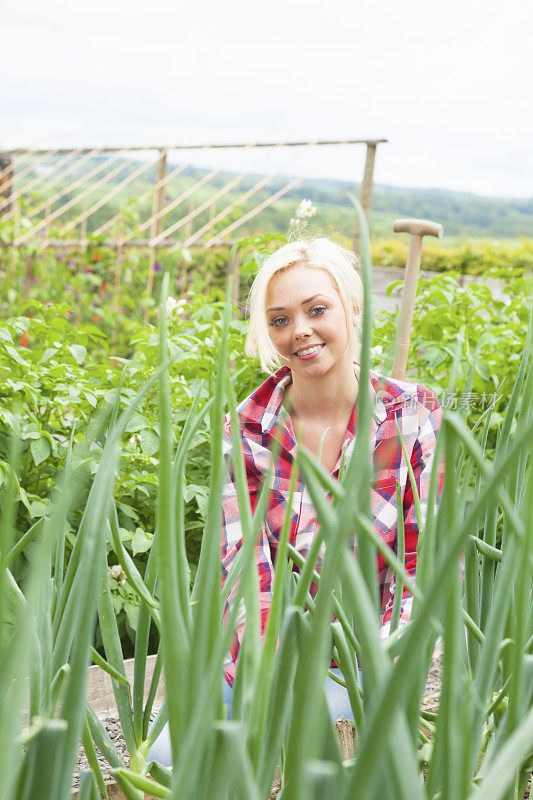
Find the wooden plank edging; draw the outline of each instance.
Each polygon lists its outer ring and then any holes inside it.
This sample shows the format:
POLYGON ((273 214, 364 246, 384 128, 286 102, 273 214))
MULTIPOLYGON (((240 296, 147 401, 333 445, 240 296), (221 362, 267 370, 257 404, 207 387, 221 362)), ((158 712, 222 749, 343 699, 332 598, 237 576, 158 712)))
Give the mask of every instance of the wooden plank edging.
MULTIPOLYGON (((118 714, 114 697, 111 677, 96 665, 89 668, 86 696, 98 717, 102 719, 111 717, 116 718, 118 714)), ((144 699, 146 702, 156 661, 156 654, 147 657, 144 691, 144 699)), ((164 678, 162 673, 154 702, 154 711, 161 706, 164 696, 164 678)), ((131 686, 133 685, 134 665, 135 659, 131 658, 124 661, 126 677, 131 686)))

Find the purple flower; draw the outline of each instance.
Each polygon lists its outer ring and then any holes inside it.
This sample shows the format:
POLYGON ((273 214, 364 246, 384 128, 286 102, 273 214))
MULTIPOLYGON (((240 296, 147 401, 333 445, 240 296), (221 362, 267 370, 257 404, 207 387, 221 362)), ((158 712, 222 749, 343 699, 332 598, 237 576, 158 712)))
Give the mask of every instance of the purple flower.
POLYGON ((153 270, 154 268, 154 272, 161 272, 161 266, 159 262, 155 260, 153 270))

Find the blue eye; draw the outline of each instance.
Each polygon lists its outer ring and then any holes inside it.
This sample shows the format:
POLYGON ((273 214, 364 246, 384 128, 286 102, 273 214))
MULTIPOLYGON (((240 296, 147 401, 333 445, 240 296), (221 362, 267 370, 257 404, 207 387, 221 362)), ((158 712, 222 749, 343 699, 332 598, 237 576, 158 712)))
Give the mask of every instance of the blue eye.
POLYGON ((286 323, 287 318, 286 316, 282 316, 276 318, 270 322, 270 325, 273 326, 278 327, 286 323))
POLYGON ((322 312, 326 310, 326 306, 316 306, 312 308, 310 313, 313 315, 318 315, 322 313, 322 312))

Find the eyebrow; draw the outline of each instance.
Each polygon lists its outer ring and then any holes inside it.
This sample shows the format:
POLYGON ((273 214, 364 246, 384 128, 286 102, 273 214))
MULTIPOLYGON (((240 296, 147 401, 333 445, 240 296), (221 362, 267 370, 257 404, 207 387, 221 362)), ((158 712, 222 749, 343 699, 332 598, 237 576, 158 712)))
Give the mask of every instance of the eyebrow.
MULTIPOLYGON (((311 297, 303 301, 302 300, 301 306, 305 305, 311 302, 318 297, 322 296, 326 298, 326 299, 330 299, 327 296, 320 293, 318 293, 311 297)), ((283 311, 287 309, 284 307, 272 307, 268 309, 267 308, 267 313, 272 312, 283 311)))

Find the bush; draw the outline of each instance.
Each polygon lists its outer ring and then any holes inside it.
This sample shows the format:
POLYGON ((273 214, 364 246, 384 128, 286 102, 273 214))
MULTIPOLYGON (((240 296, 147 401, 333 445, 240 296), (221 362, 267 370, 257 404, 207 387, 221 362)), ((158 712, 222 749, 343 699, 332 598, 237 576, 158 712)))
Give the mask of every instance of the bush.
MULTIPOLYGON (((31 303, 32 317, 20 316, 3 324, 0 330, 0 374, 3 378, 0 393, 0 490, 8 475, 8 438, 13 433, 21 442, 17 480, 16 513, 16 539, 40 518, 50 515, 52 493, 59 473, 64 468, 69 446, 83 443, 89 419, 114 398, 120 386, 118 411, 123 410, 155 369, 157 360, 157 336, 154 328, 137 323, 130 328, 132 355, 128 360, 111 355, 108 341, 96 325, 84 324, 77 328, 68 320, 68 305, 53 306, 31 303)), ((155 528, 155 505, 160 434, 156 393, 151 391, 131 417, 126 428, 115 492, 121 537, 142 574, 155 528)), ((174 440, 178 440, 197 391, 201 409, 208 400, 214 373, 222 304, 201 294, 177 302, 170 315, 170 345, 173 362, 169 369, 173 409, 174 440)), ((197 561, 206 512, 210 464, 209 450, 210 432, 207 420, 197 433, 189 449, 185 520, 188 555, 194 567, 197 561)), ((236 319, 231 322, 229 343, 231 358, 239 367, 234 386, 239 398, 246 396, 261 380, 258 364, 245 356, 243 349, 243 333, 246 323, 236 319)), ((95 474, 107 434, 106 429, 90 443, 89 451, 74 467, 86 487, 69 516, 67 539, 69 552, 83 512, 91 477, 95 474)), ((128 584, 112 584, 121 633, 133 637, 139 599, 128 584)), ((26 557, 22 554, 13 567, 17 578, 26 572, 26 557)))
MULTIPOLYGON (((507 279, 522 275, 533 270, 533 240, 524 237, 519 245, 505 245, 497 242, 485 241, 473 243, 466 240, 461 245, 449 245, 426 237, 423 244, 421 268, 428 271, 446 272, 507 279)), ((399 237, 392 239, 376 239, 371 246, 372 263, 376 266, 405 268, 409 243, 407 237, 399 237)))

